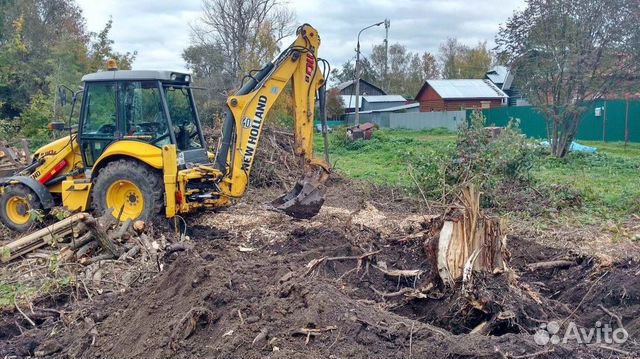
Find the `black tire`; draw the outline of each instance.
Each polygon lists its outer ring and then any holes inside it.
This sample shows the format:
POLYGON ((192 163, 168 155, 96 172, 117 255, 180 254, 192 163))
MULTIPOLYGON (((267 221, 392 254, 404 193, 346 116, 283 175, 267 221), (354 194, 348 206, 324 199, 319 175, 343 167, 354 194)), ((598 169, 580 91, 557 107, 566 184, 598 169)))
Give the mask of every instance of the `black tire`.
POLYGON ((38 197, 32 190, 25 186, 20 184, 8 185, 4 187, 4 191, 0 197, 0 220, 4 225, 12 230, 19 232, 25 232, 33 228, 36 221, 36 216, 32 215, 32 211, 42 211, 42 205, 38 197), (10 210, 8 207, 16 206, 15 198, 23 199, 24 203, 20 204, 16 207, 20 215, 29 216, 29 218, 24 222, 17 222, 11 219, 10 210))
MULTIPOLYGON (((132 160, 121 159, 109 163, 99 171, 97 177, 93 180, 92 199, 92 208, 99 217, 107 213, 111 213, 115 218, 120 211, 120 208, 109 208, 107 197, 107 193, 111 186, 123 180, 132 183, 139 188, 144 202, 142 213, 138 216, 130 219, 135 220, 139 219, 145 221, 160 213, 164 206, 164 184, 160 172, 136 161, 132 160)), ((122 217, 121 220, 128 219, 122 217)))

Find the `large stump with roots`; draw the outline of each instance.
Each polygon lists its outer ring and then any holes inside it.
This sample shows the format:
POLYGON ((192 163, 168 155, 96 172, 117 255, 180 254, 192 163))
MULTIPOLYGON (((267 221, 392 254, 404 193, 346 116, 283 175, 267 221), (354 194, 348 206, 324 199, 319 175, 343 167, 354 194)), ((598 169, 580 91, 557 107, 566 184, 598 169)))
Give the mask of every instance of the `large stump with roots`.
POLYGON ((508 252, 506 246, 506 237, 503 233, 504 223, 498 218, 486 216, 480 209, 480 193, 473 185, 463 188, 461 195, 461 207, 449 219, 444 221, 438 240, 437 251, 437 262, 438 272, 443 282, 450 285, 461 280, 465 282, 471 279, 473 272, 485 272, 492 273, 498 271, 503 271, 507 270, 508 252))

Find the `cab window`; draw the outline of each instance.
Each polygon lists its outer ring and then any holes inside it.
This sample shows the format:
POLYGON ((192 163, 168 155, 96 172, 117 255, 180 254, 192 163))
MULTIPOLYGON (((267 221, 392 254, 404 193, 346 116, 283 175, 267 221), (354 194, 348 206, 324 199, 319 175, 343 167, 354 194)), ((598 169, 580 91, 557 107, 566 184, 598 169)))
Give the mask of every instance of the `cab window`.
POLYGON ((123 126, 123 138, 128 139, 144 141, 155 145, 160 146, 170 143, 167 121, 163 108, 159 84, 155 81, 132 81, 121 83, 121 90, 119 93, 119 100, 121 115, 123 126))
POLYGON ((105 83, 89 83, 85 85, 86 89, 84 100, 84 118, 81 129, 82 133, 80 143, 83 156, 88 167, 91 167, 103 152, 106 147, 118 137, 120 133, 118 127, 116 107, 117 84, 107 82, 105 83))
POLYGON ((89 135, 100 135, 106 137, 114 137, 117 131, 116 102, 116 83, 95 83, 88 85, 85 112, 85 120, 83 124, 82 133, 89 135))
POLYGON ((176 145, 179 150, 199 149, 203 147, 199 134, 198 127, 194 105, 192 102, 189 90, 182 87, 166 86, 165 91, 166 97, 172 124, 176 139, 176 145))

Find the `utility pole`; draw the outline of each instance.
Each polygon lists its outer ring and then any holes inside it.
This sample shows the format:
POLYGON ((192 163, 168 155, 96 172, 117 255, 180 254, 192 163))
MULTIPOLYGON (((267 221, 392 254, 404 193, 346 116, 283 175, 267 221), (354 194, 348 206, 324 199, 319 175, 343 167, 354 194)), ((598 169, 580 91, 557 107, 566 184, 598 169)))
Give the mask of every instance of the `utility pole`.
POLYGON ((359 31, 357 39, 356 56, 355 72, 356 90, 355 88, 356 95, 355 108, 354 125, 357 126, 359 125, 359 118, 360 96, 360 66, 359 62, 360 58, 360 36, 362 32, 372 27, 382 25, 385 21, 373 24, 364 28, 359 31))
POLYGON ((388 76, 388 39, 390 23, 390 19, 386 18, 384 22, 385 28, 385 41, 384 39, 385 47, 385 57, 384 76, 384 80, 386 83, 385 91, 389 91, 390 84, 390 80, 388 76))

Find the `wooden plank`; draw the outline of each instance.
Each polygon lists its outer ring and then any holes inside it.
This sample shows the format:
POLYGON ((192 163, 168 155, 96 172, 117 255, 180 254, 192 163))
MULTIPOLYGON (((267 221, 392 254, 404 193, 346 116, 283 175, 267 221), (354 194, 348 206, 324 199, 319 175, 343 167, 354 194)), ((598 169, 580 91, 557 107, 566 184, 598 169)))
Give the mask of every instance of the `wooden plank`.
POLYGON ((27 245, 16 249, 11 252, 9 258, 3 258, 2 262, 10 261, 24 255, 37 249, 44 246, 49 243, 55 238, 62 238, 71 234, 72 232, 71 227, 66 230, 55 234, 50 234, 41 238, 41 240, 34 242, 30 243, 27 245))
POLYGON ((42 246, 52 239, 58 237, 63 237, 70 234, 72 231, 72 225, 76 222, 84 219, 87 214, 83 213, 78 213, 33 233, 29 234, 0 247, 0 253, 9 253, 9 256, 2 259, 3 262, 10 260, 42 246))

